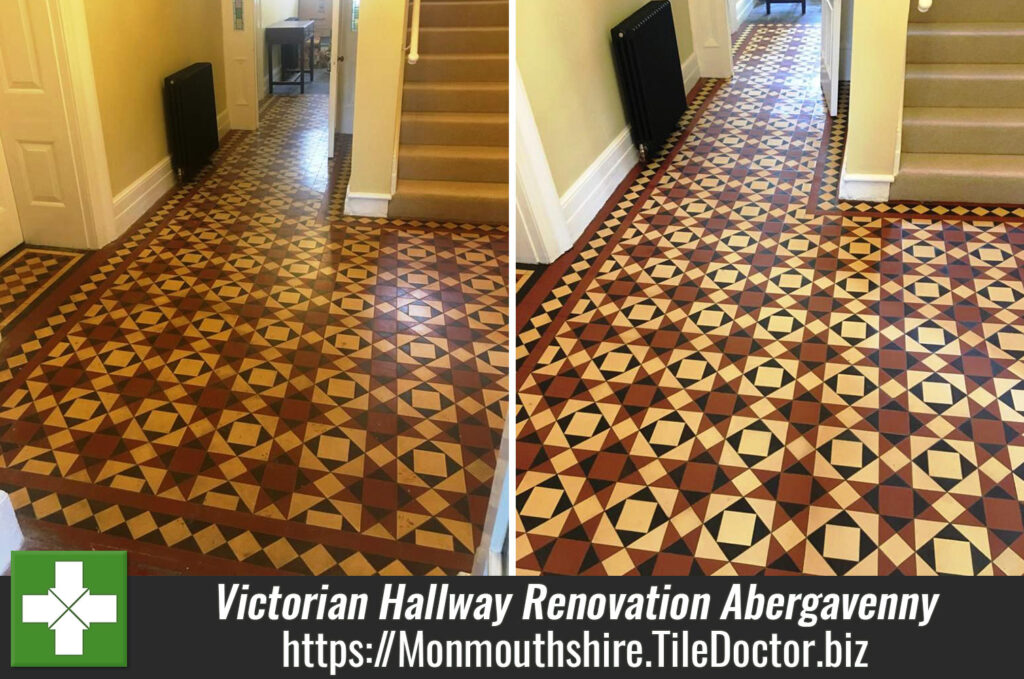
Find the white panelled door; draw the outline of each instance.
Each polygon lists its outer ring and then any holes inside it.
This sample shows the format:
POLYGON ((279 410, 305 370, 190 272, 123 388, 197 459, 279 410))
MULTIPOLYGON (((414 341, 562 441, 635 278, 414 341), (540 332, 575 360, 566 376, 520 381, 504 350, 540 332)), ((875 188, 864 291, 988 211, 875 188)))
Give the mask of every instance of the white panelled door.
POLYGON ((340 86, 340 75, 343 64, 340 60, 343 54, 340 39, 341 0, 332 0, 332 20, 329 89, 329 135, 328 156, 334 158, 334 138, 338 129, 340 86))
POLYGON ((234 19, 234 3, 230 0, 222 0, 222 22, 225 80, 227 95, 227 106, 231 129, 252 130, 259 129, 259 85, 257 71, 256 44, 257 16, 258 3, 248 0, 243 3, 242 29, 236 30, 234 19))
POLYGON ((52 242, 52 230, 58 227, 72 233, 86 232, 86 221, 70 136, 66 102, 61 86, 57 47, 57 19, 53 16, 51 3, 38 0, 3 0, 0 5, 0 144, 3 148, 22 233, 28 242, 52 242))
POLYGON ((843 0, 822 0, 822 30, 821 53, 821 84, 824 94, 826 104, 830 116, 835 117, 838 112, 838 106, 840 73, 841 27, 843 11, 842 4, 843 0))
POLYGON ((0 142, 0 256, 7 253, 23 241, 18 213, 2 144, 0 142))
POLYGON ((339 122, 338 128, 341 133, 351 135, 353 131, 358 32, 357 33, 358 0, 341 0, 341 17, 339 23, 339 33, 336 37, 344 60, 340 65, 339 122))

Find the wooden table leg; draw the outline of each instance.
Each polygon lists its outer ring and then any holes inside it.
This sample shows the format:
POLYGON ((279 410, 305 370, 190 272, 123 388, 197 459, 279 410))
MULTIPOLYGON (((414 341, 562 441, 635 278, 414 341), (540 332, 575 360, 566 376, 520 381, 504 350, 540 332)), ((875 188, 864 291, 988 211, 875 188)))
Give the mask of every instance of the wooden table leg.
POLYGON ((310 79, 311 85, 314 81, 315 77, 315 35, 310 38, 309 66, 310 74, 310 79))

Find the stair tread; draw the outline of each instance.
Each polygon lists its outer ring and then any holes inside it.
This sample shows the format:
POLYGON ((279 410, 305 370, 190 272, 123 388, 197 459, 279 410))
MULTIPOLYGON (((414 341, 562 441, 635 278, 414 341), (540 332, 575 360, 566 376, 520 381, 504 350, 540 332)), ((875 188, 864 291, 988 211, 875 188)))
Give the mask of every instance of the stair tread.
POLYGON ((921 173, 932 174, 982 176, 993 178, 1019 179, 1024 181, 1024 156, 1010 155, 949 154, 929 153, 904 153, 901 157, 900 174, 916 174, 921 173))
POLYGON ((906 74, 908 78, 952 78, 975 79, 979 78, 992 79, 1004 79, 1011 80, 1024 79, 1024 64, 908 64, 906 74))
POLYGON ((407 81, 404 86, 406 89, 425 90, 467 90, 490 91, 508 91, 508 84, 504 82, 492 81, 407 81))
POLYGON ((975 23, 967 22, 958 22, 952 23, 936 22, 932 23, 910 23, 908 31, 908 35, 974 35, 997 36, 1009 35, 1014 36, 1024 36, 1024 23, 1006 22, 979 22, 975 23))
POLYGON ((904 111, 904 124, 909 123, 963 125, 1001 125, 1024 126, 1024 109, 1018 108, 995 108, 989 107, 983 108, 959 107, 907 107, 904 111))
POLYGON ((504 26, 481 26, 470 25, 466 26, 420 26, 420 32, 437 32, 441 33, 456 32, 471 32, 488 33, 498 31, 508 32, 508 28, 504 26))
POLYGON ((402 117, 411 120, 421 120, 439 122, 461 122, 478 123, 482 122, 503 123, 507 123, 509 118, 508 113, 484 112, 436 112, 411 111, 402 113, 402 117))
POLYGON ((434 157, 434 156, 459 157, 482 159, 496 159, 500 160, 508 158, 508 149, 504 147, 467 145, 440 145, 402 144, 400 148, 400 155, 434 157))
POLYGON ((916 3, 912 2, 910 7, 909 20, 911 24, 932 23, 963 23, 974 22, 983 23, 1004 21, 1011 22, 1024 22, 1024 4, 1013 0, 1004 0, 1000 2, 983 2, 963 0, 942 0, 936 2, 930 11, 923 13, 917 10, 916 3))
POLYGON ((508 60, 509 56, 508 52, 472 52, 469 53, 431 54, 421 54, 420 60, 473 61, 482 59, 499 60, 508 60))
POLYGON ((501 200, 508 200, 508 184, 492 182, 469 182, 434 180, 420 180, 400 179, 397 184, 396 194, 428 194, 461 198, 479 198, 501 200))

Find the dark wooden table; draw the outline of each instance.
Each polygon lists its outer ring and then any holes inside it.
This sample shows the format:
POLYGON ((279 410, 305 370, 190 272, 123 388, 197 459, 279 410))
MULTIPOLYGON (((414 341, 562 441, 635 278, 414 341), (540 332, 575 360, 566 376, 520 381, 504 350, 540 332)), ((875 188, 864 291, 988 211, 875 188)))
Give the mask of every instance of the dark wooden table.
MULTIPOLYGON (((269 77, 269 93, 273 95, 274 85, 299 85, 301 94, 305 91, 305 79, 306 71, 302 67, 301 48, 308 39, 309 45, 308 71, 310 83, 314 78, 314 54, 315 50, 314 35, 314 20, 284 20, 266 27, 265 32, 265 38, 267 53, 267 65, 269 77), (274 81, 273 45, 297 45, 299 49, 299 81, 274 81)), ((282 75, 286 72, 282 68, 282 75)))
POLYGON ((807 0, 766 0, 766 14, 771 15, 771 8, 772 4, 800 4, 802 7, 802 14, 806 15, 807 7, 807 0))

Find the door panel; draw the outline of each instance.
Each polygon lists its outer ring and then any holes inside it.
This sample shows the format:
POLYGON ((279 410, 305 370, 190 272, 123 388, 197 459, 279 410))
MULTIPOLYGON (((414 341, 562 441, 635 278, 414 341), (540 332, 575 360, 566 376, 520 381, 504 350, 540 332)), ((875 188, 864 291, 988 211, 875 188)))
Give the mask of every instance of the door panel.
POLYGON ((34 0, 11 0, 0 3, 0 107, 4 113, 0 125, 0 144, 6 151, 10 182, 23 234, 28 242, 49 242, 56 227, 69 232, 84 232, 86 228, 81 192, 76 175, 65 102, 60 79, 54 18, 51 13, 51 3, 34 0))
POLYGON ((31 31, 24 5, 26 0, 20 0, 0 9, 0 14, 5 20, 3 26, 0 26, 0 57, 5 65, 3 80, 5 89, 34 90, 39 91, 42 87, 35 39, 31 31))
POLYGON ((0 143, 0 256, 8 252, 23 241, 16 204, 8 170, 8 166, 2 145, 0 143))
POLYGON ((339 28, 344 59, 341 70, 340 123, 340 133, 352 135, 353 130, 357 45, 358 33, 353 28, 353 3, 357 0, 341 0, 341 16, 339 28))
POLYGON ((842 0, 822 0, 822 31, 821 54, 821 83, 827 108, 830 116, 835 117, 838 112, 841 40, 842 0))
POLYGON ((20 141, 18 147, 20 154, 21 166, 24 170, 24 179, 27 192, 31 205, 36 206, 66 207, 60 180, 55 144, 46 142, 30 142, 20 141))

